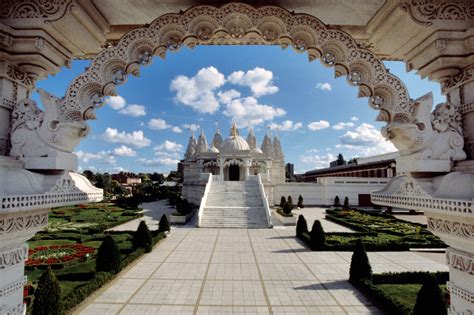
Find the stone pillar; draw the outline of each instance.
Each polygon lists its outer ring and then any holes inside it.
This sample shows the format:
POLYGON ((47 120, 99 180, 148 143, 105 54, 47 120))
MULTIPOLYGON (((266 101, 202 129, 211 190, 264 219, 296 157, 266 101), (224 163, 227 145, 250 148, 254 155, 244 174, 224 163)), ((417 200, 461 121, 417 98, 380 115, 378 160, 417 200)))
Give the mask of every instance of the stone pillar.
POLYGON ((250 175, 250 169, 252 161, 252 159, 250 158, 245 158, 243 159, 245 170, 245 176, 244 180, 248 180, 248 179, 250 175))
POLYGON ((33 87, 33 82, 30 77, 16 68, 12 65, 5 61, 0 61, 0 156, 4 156, 8 155, 10 147, 11 115, 13 109, 19 101, 29 96, 29 92, 33 87))
POLYGON ((218 162, 220 179, 222 181, 224 181, 224 161, 226 161, 222 158, 220 158, 216 161, 218 162))

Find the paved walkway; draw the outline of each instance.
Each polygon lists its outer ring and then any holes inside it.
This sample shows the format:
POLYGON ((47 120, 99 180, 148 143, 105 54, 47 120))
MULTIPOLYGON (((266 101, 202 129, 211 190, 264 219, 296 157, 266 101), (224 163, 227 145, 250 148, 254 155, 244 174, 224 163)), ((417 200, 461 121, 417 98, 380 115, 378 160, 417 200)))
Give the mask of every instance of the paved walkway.
MULTIPOLYGON (((107 287, 99 291, 77 312, 81 314, 212 314, 230 313, 253 314, 376 314, 380 311, 347 282, 351 252, 310 252, 294 236, 294 227, 288 228, 278 227, 274 229, 227 229, 173 228, 170 236, 158 244, 151 253, 147 254, 131 267, 125 270, 107 287)), ((412 252, 368 253, 374 272, 420 270, 432 271, 447 270, 447 265, 437 263, 412 252)))
MULTIPOLYGON (((350 233, 355 231, 351 229, 325 219, 325 212, 326 208, 318 207, 306 207, 302 209, 296 209, 292 211, 295 215, 303 214, 306 220, 308 225, 308 229, 311 230, 312 225, 315 220, 320 220, 322 226, 325 232, 346 232, 350 233)), ((275 224, 278 225, 278 220, 274 219, 275 224)))

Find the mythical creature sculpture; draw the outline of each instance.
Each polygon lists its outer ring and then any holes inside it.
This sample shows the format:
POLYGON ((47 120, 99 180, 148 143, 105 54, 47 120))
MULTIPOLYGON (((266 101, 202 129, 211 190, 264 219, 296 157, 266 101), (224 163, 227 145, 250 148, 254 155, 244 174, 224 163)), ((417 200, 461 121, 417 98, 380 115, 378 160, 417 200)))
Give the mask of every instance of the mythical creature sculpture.
POLYGON ((392 122, 389 122, 386 126, 382 128, 382 134, 393 143, 403 157, 409 156, 415 160, 439 160, 456 161, 465 159, 466 155, 463 149, 464 142, 462 134, 461 116, 451 103, 442 103, 437 105, 432 114, 431 111, 433 100, 432 93, 429 93, 412 102, 415 108, 414 121, 407 121, 400 117, 395 116, 392 122))

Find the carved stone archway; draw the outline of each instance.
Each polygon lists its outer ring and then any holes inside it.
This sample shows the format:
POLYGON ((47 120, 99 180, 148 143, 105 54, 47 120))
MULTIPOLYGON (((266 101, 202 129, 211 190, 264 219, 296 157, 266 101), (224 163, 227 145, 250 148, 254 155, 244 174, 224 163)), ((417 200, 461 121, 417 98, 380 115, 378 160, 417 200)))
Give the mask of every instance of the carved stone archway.
MULTIPOLYGON (((380 112, 376 119, 388 123, 382 130, 384 136, 393 142, 403 155, 414 155, 417 160, 437 160, 434 164, 426 166, 421 171, 450 171, 450 161, 465 159, 459 114, 447 105, 437 108, 433 116, 438 125, 434 125, 430 117, 432 99, 428 96, 417 101, 411 101, 406 87, 400 79, 388 71, 380 59, 369 50, 359 47, 350 35, 340 30, 328 27, 315 17, 309 15, 292 13, 282 8, 271 6, 257 8, 241 3, 230 3, 219 8, 211 6, 197 6, 182 12, 160 16, 148 26, 132 30, 123 36, 116 45, 106 48, 96 56, 87 69, 73 80, 62 100, 41 90, 43 104, 46 110, 43 120, 36 130, 22 128, 21 118, 29 115, 18 111, 13 112, 14 122, 11 156, 36 157, 33 152, 42 152, 41 157, 59 156, 60 161, 73 160, 67 156, 88 133, 87 119, 95 119, 95 109, 103 104, 103 97, 116 94, 115 87, 125 82, 128 75, 140 76, 140 67, 150 63, 154 54, 164 58, 168 50, 177 51, 183 44, 191 48, 201 44, 228 45, 278 45, 284 48, 291 46, 296 52, 306 52, 310 61, 320 58, 323 65, 335 68, 335 77, 346 76, 348 83, 359 88, 358 97, 369 97, 369 105, 380 112), (49 149, 39 150, 30 146, 39 136, 49 149), (35 133, 35 137, 25 136, 24 132, 35 133), (443 140, 439 136, 440 132, 445 134, 443 140)), ((49 165, 70 166, 72 163, 58 163, 54 161, 45 163, 49 165)), ((410 163, 405 163, 408 171, 418 171, 410 163)), ((38 112, 34 104, 22 107, 38 112)), ((26 161, 26 169, 31 164, 26 161)))

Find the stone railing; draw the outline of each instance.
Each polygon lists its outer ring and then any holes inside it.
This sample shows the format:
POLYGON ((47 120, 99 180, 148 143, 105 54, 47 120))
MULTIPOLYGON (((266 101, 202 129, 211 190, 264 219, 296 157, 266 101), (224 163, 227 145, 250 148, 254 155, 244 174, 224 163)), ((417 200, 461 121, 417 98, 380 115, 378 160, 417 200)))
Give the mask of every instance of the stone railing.
POLYGON ((273 226, 271 216, 271 210, 268 203, 268 200, 265 193, 265 189, 260 174, 256 175, 255 176, 257 180, 257 181, 261 196, 267 218, 268 226, 270 228, 274 227, 273 226))
POLYGON ((198 215, 198 227, 200 227, 203 213, 207 200, 208 194, 211 187, 212 181, 214 176, 212 174, 208 173, 204 173, 200 176, 204 180, 207 175, 207 182, 203 196, 201 199, 200 208, 199 206, 198 215))

